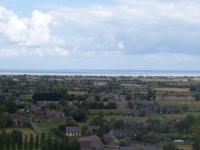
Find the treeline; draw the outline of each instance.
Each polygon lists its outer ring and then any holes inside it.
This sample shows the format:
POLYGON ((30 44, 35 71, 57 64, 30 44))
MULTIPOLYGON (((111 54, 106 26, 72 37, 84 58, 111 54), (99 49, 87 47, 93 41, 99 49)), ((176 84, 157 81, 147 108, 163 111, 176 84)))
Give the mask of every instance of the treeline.
POLYGON ((34 93, 32 97, 32 98, 34 102, 41 101, 59 101, 65 99, 69 101, 77 100, 80 101, 87 98, 87 96, 85 95, 81 96, 83 95, 75 95, 71 94, 71 95, 64 93, 34 93))
POLYGON ((19 131, 14 130, 11 132, 0 131, 0 149, 3 150, 79 150, 80 148, 78 141, 75 139, 70 139, 66 137, 64 137, 60 138, 50 134, 43 134, 45 133, 35 135, 31 134, 27 135, 28 134, 23 135, 23 133, 19 131))
POLYGON ((57 93, 34 93, 32 97, 33 100, 36 101, 53 101, 57 100, 64 99, 64 95, 57 93))
POLYGON ((113 101, 111 101, 106 104, 103 103, 105 102, 98 102, 94 101, 96 102, 91 102, 88 104, 90 109, 117 109, 117 103, 113 101))

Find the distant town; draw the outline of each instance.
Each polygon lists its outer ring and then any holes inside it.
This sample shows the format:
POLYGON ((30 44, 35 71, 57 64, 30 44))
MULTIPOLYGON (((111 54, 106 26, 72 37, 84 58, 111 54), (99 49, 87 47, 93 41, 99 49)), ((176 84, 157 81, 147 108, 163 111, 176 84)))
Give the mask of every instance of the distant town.
POLYGON ((191 77, 149 76, 125 77, 121 76, 115 77, 109 76, 54 76, 45 75, 41 76, 37 75, 0 75, 0 150, 200 150, 200 77, 191 77))

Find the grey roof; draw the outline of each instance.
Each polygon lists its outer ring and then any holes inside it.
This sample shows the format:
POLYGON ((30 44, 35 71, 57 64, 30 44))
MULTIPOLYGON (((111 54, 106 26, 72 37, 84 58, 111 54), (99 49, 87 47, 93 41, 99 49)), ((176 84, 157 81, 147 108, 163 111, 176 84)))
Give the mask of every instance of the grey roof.
POLYGON ((16 114, 18 113, 14 114, 10 114, 9 117, 11 120, 16 121, 29 122, 29 118, 20 114, 16 114))
POLYGON ((79 133, 81 132, 81 129, 78 127, 66 127, 66 132, 79 133))
POLYGON ((110 131, 114 136, 119 137, 133 136, 135 134, 133 130, 119 129, 111 129, 111 131, 110 131))
POLYGON ((59 111, 49 110, 47 111, 46 112, 47 116, 50 117, 61 117, 65 115, 61 112, 59 111))

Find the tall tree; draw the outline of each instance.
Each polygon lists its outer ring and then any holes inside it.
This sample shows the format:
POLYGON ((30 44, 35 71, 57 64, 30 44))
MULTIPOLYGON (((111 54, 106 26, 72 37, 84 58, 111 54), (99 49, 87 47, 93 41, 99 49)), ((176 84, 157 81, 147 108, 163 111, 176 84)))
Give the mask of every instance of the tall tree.
POLYGON ((41 150, 46 150, 46 146, 45 141, 46 143, 46 137, 44 133, 41 134, 40 142, 40 146, 41 150))
POLYGON ((39 148, 39 139, 40 141, 39 136, 37 133, 35 140, 35 150, 38 150, 39 148))
POLYGON ((11 133, 7 133, 5 137, 6 141, 5 142, 6 147, 5 145, 6 149, 6 150, 10 150, 11 139, 10 134, 11 133))
POLYGON ((30 134, 29 143, 29 150, 33 150, 34 148, 34 139, 33 134, 30 134))
POLYGON ((24 150, 28 150, 28 138, 27 134, 25 134, 24 139, 24 150))

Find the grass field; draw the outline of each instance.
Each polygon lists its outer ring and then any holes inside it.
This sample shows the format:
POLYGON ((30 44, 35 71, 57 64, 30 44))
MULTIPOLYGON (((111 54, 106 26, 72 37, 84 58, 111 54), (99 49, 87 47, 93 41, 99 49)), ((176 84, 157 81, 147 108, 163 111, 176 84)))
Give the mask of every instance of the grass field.
POLYGON ((179 148, 181 150, 192 150, 192 146, 190 145, 180 145, 179 148))
POLYGON ((190 89, 188 88, 156 88, 155 90, 159 92, 159 91, 162 92, 180 92, 183 93, 181 92, 185 93, 190 92, 190 89))
POLYGON ((39 129, 41 129, 42 132, 46 133, 51 131, 51 129, 56 128, 59 126, 59 123, 55 123, 45 122, 40 122, 42 123, 38 123, 36 124, 39 129))
POLYGON ((181 106, 187 105, 188 107, 188 111, 191 111, 196 112, 200 111, 200 101, 156 101, 160 104, 174 105, 181 106))

